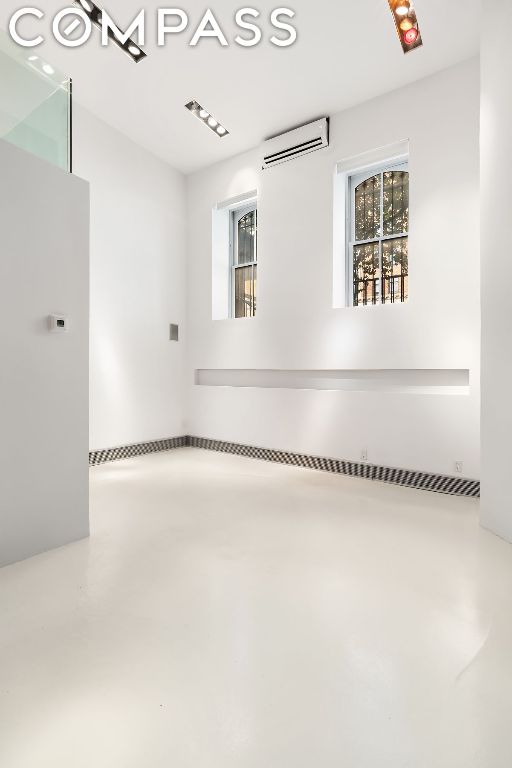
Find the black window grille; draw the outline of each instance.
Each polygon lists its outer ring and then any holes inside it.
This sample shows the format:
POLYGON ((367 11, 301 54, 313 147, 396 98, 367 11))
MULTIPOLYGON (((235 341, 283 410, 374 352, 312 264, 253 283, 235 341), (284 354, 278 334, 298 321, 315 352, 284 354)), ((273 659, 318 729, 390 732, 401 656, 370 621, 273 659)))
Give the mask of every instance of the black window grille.
POLYGON ((380 170, 365 178, 354 177, 351 184, 351 233, 350 250, 354 306, 407 302, 409 295, 408 239, 409 231, 409 174, 405 165, 398 167, 380 170))

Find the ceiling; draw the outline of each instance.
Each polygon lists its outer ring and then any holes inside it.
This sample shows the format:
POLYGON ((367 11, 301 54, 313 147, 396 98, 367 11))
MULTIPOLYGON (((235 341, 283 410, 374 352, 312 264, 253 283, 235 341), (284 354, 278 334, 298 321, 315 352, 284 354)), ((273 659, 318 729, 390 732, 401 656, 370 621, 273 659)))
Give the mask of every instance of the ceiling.
MULTIPOLYGON (((257 47, 243 48, 233 42, 238 31, 234 22, 234 12, 245 4, 234 0, 212 0, 211 7, 231 45, 222 48, 216 39, 203 39, 195 48, 188 45, 206 6, 193 0, 182 0, 174 4, 189 13, 189 27, 184 33, 169 36, 165 48, 156 46, 156 9, 167 5, 157 0, 96 0, 96 4, 106 8, 121 28, 127 27, 140 9, 146 8, 146 50, 148 57, 136 65, 113 44, 107 49, 101 48, 97 29, 85 47, 73 49, 62 48, 50 37, 50 21, 54 13, 66 4, 61 0, 39 0, 37 5, 49 16, 44 22, 30 21, 30 31, 38 27, 48 38, 36 52, 72 77, 76 101, 147 149, 186 174, 258 145, 263 139, 323 115, 329 115, 416 80, 479 53, 479 0, 416 0, 415 4, 425 46, 404 57, 386 0, 292 0, 288 3, 264 0, 251 4, 261 12, 263 40, 257 47), (273 31, 268 20, 272 9, 286 5, 297 12, 293 22, 299 33, 298 41, 289 48, 278 48, 267 41, 273 31), (230 135, 220 139, 183 107, 195 98, 229 129, 230 135)), ((3 0, 0 23, 6 29, 11 14, 20 7, 19 0, 3 0)))

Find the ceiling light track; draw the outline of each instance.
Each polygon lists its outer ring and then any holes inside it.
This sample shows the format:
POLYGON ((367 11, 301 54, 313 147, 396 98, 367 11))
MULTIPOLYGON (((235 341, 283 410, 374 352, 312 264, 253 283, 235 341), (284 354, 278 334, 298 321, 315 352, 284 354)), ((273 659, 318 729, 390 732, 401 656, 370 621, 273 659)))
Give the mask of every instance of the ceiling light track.
POLYGON ((228 135, 229 131, 222 125, 219 122, 210 112, 205 109, 196 101, 192 100, 184 106, 220 138, 228 135))
MULTIPOLYGON (((138 63, 148 56, 135 41, 129 39, 124 43, 118 39, 111 28, 107 27, 108 38, 114 43, 133 61, 138 63)), ((98 29, 102 30, 102 10, 90 0, 74 0, 74 4, 81 8, 87 15, 91 21, 98 29)))
POLYGON ((422 37, 420 31, 416 14, 412 0, 387 0, 394 19, 397 31, 402 47, 404 54, 421 47, 423 44, 422 37))

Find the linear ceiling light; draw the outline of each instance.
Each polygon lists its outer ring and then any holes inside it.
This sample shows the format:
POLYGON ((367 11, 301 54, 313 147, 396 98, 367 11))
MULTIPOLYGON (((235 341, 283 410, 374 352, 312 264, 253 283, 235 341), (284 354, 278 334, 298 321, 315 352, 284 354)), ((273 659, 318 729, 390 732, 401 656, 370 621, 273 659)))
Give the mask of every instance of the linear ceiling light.
MULTIPOLYGON (((129 39, 124 44, 117 38, 111 28, 109 27, 107 31, 109 39, 113 42, 127 55, 136 63, 143 60, 147 55, 140 47, 137 43, 129 39)), ((74 0, 74 4, 78 6, 87 14, 91 21, 97 28, 102 29, 102 10, 90 0, 74 0)))
POLYGON ((222 125, 205 109, 196 101, 194 99, 184 106, 201 121, 211 129, 215 134, 221 138, 229 134, 229 131, 222 125))
POLYGON ((397 31, 404 53, 407 53, 417 48, 421 47, 423 43, 417 19, 412 0, 387 0, 394 18, 397 31))

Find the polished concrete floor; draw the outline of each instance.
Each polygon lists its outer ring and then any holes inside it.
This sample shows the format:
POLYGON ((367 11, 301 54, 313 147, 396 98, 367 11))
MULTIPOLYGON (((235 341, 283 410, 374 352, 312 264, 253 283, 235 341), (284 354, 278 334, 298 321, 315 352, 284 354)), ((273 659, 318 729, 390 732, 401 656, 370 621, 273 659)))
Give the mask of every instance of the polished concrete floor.
POLYGON ((441 496, 202 451, 187 449, 105 465, 91 471, 91 539, 0 570, 0 768, 486 768, 509 768, 512 764, 512 547, 477 527, 478 502, 441 496))

